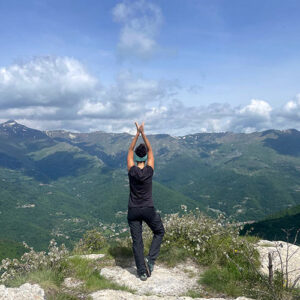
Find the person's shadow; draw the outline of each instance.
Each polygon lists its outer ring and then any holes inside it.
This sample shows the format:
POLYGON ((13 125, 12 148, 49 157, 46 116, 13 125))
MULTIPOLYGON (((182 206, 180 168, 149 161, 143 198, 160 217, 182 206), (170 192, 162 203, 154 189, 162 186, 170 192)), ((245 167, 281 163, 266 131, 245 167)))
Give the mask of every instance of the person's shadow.
POLYGON ((124 268, 129 269, 134 268, 135 264, 133 254, 132 249, 126 247, 118 244, 112 244, 108 250, 109 254, 114 258, 115 262, 116 265, 121 267, 124 268))
POLYGON ((134 257, 132 249, 116 243, 116 244, 111 245, 108 251, 110 255, 114 258, 116 266, 118 266, 126 270, 137 278, 139 278, 137 274, 137 270, 135 264, 134 257))
POLYGON ((130 266, 132 267, 127 267, 125 268, 126 270, 137 278, 139 278, 137 274, 137 272, 136 267, 130 266))

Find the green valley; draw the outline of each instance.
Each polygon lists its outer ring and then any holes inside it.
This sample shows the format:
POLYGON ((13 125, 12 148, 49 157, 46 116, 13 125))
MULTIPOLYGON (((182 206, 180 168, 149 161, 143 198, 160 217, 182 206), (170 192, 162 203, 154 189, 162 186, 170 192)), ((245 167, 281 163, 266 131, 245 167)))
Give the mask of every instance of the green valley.
MULTIPOLYGON (((10 120, 0 125, 0 224, 1 228, 0 239, 9 239, 19 242, 25 241, 37 250, 44 249, 52 237, 70 247, 81 237, 83 232, 101 223, 114 223, 126 225, 126 215, 128 199, 128 180, 126 166, 126 155, 132 136, 126 133, 108 133, 102 132, 78 133, 63 131, 41 131, 29 128, 10 120)), ((155 152, 155 167, 153 191, 155 207, 165 214, 179 211, 182 204, 191 209, 197 208, 213 216, 220 212, 237 221, 257 221, 277 212, 300 204, 300 133, 296 130, 269 130, 247 134, 226 132, 222 133, 201 133, 177 137, 165 134, 149 135, 149 139, 155 152)))

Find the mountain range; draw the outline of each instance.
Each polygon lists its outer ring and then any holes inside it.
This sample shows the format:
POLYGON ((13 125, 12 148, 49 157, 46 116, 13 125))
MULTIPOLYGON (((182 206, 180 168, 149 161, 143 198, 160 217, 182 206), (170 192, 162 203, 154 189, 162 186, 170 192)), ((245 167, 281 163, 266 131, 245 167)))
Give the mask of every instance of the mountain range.
MULTIPOLYGON (((129 191, 126 164, 127 151, 133 136, 127 133, 110 133, 99 131, 88 133, 69 132, 64 130, 44 131, 29 128, 12 120, 0 124, 0 229, 0 239, 8 239, 19 242, 24 240, 38 250, 47 247, 49 241, 53 236, 59 242, 64 242, 68 245, 80 237, 85 230, 101 223, 111 223, 120 224, 126 222, 126 215, 129 191)), ((215 133, 200 133, 181 136, 173 136, 166 134, 154 134, 148 136, 154 150, 155 160, 155 170, 153 180, 153 193, 155 206, 164 214, 179 211, 182 203, 190 209, 198 208, 208 214, 222 213, 238 221, 257 221, 277 212, 300 204, 300 132, 294 129, 287 130, 270 130, 246 134, 229 132, 215 133)))

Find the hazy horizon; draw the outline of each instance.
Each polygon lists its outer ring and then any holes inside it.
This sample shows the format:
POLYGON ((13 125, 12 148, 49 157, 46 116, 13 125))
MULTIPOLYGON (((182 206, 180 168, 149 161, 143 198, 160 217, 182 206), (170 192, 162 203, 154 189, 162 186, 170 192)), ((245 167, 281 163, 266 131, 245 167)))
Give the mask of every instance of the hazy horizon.
MULTIPOLYGON (((102 130, 98 130, 86 132, 82 131, 72 131, 65 129, 46 129, 42 130, 37 128, 27 126, 16 120, 10 119, 0 123, 0 125, 10 122, 15 122, 21 125, 23 125, 29 128, 46 132, 49 131, 61 131, 78 134, 83 133, 89 134, 87 133, 101 132, 109 134, 124 134, 135 135, 136 130, 135 129, 133 133, 127 132, 111 132, 102 130)), ((156 132, 149 133, 149 135, 158 135, 163 134, 168 135, 172 137, 183 137, 188 135, 203 134, 225 133, 239 134, 242 132, 225 131, 220 131, 216 132, 200 132, 188 133, 184 135, 176 135, 170 134, 166 132, 154 133, 156 132)), ((294 128, 281 129, 277 129, 271 128, 265 130, 255 131, 247 133, 242 131, 243 134, 247 134, 258 133, 270 130, 278 130, 282 132, 293 130, 300 131, 294 128)))

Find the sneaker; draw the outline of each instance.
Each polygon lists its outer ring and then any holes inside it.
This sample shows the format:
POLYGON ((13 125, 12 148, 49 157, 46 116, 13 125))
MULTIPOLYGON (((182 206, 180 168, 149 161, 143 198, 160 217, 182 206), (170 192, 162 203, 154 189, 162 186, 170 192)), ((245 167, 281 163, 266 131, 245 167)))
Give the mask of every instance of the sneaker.
POLYGON ((150 262, 149 258, 147 257, 145 257, 145 264, 147 272, 148 277, 150 277, 152 272, 153 272, 154 266, 154 264, 150 262))
POLYGON ((140 280, 145 281, 146 281, 148 276, 147 275, 146 273, 141 273, 143 274, 139 275, 140 280))

